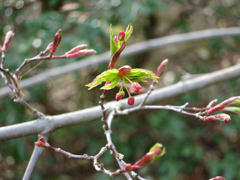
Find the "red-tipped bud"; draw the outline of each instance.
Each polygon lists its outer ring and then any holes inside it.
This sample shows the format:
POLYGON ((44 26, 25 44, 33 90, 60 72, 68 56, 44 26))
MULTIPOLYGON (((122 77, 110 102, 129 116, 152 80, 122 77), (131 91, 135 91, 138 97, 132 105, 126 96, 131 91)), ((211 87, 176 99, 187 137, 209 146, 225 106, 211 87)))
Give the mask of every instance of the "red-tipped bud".
POLYGON ((119 40, 123 41, 125 37, 125 31, 123 30, 119 32, 118 37, 119 40))
POLYGON ((162 61, 158 67, 156 73, 156 74, 159 78, 164 72, 164 69, 165 67, 168 63, 168 59, 166 59, 162 61))
POLYGON ((211 121, 215 120, 224 121, 224 123, 229 123, 231 119, 231 118, 228 114, 220 113, 222 114, 217 114, 209 116, 204 116, 204 119, 203 120, 207 122, 207 121, 211 121))
POLYGON ((216 111, 218 111, 224 109, 224 107, 225 107, 230 104, 234 102, 235 101, 240 99, 240 96, 235 96, 237 97, 232 97, 226 100, 212 108, 210 108, 207 112, 207 114, 210 114, 216 111))
POLYGON ((116 101, 118 101, 124 97, 125 95, 124 91, 121 91, 117 93, 115 97, 116 101))
POLYGON ((86 48, 88 46, 86 44, 83 44, 76 46, 64 54, 72 54, 78 51, 86 48))
POLYGON ((11 29, 11 31, 8 31, 5 36, 4 43, 3 44, 2 51, 6 51, 7 49, 7 47, 10 41, 14 35, 14 33, 11 29))
POLYGON ((210 101, 206 108, 208 109, 213 107, 217 102, 219 100, 215 99, 211 101, 210 101))
POLYGON ((38 134, 38 140, 45 143, 46 142, 44 138, 41 134, 38 134))
POLYGON ((125 164, 124 169, 123 169, 120 171, 121 173, 126 172, 134 171, 140 169, 144 167, 153 161, 159 158, 165 154, 165 149, 161 144, 157 143, 154 147, 153 145, 153 149, 151 148, 150 152, 149 152, 142 157, 142 158, 132 165, 130 164, 125 164))
POLYGON ((39 147, 46 148, 49 146, 45 145, 47 144, 43 142, 39 140, 40 141, 35 142, 34 144, 39 147))
POLYGON ((134 105, 135 100, 134 97, 130 96, 128 99, 128 105, 134 105))
POLYGON ((118 44, 118 39, 115 35, 114 40, 115 44, 118 44))
POLYGON ((62 30, 60 29, 59 28, 54 37, 53 46, 51 50, 51 54, 54 54, 61 41, 62 37, 62 30))
POLYGON ((162 149, 158 148, 154 150, 155 151, 150 152, 145 155, 138 161, 134 164, 136 166, 143 167, 150 163, 154 158, 156 156, 160 155, 162 153, 162 149))
POLYGON ((131 82, 131 89, 135 92, 139 94, 142 93, 143 89, 141 85, 137 82, 133 82, 132 84, 131 82))
POLYGON ((130 71, 131 71, 132 68, 130 66, 126 65, 121 67, 117 70, 119 70, 118 74, 120 75, 124 75, 130 71))
POLYGON ((225 180, 225 178, 221 176, 219 176, 215 177, 208 180, 225 180))
POLYGON ((83 49, 85 50, 81 50, 77 52, 70 54, 66 54, 66 58, 74 58, 81 57, 87 55, 92 55, 96 53, 96 51, 92 49, 83 49))

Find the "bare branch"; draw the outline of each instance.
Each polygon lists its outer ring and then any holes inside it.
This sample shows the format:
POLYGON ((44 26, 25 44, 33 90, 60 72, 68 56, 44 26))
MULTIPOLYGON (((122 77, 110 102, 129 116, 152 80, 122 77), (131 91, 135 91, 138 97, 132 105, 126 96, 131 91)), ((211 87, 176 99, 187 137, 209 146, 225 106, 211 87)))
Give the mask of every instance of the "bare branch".
POLYGON ((40 156, 44 149, 39 147, 35 145, 31 157, 29 161, 23 177, 23 180, 28 180, 30 179, 34 169, 40 156))
MULTIPOLYGON (((182 34, 171 35, 164 37, 154 39, 143 42, 128 46, 121 56, 123 57, 133 55, 135 54, 164 46, 192 41, 207 39, 219 37, 232 36, 240 36, 240 27, 230 27, 232 28, 210 29, 182 34)), ((109 61, 110 53, 111 52, 107 52, 100 55, 93 57, 87 58, 84 60, 77 62, 61 67, 54 68, 46 71, 28 79, 24 80, 20 83, 21 88, 26 88, 43 82, 51 78, 71 72, 77 70, 81 69, 109 61)), ((0 97, 6 96, 11 91, 6 87, 0 89, 0 97)))

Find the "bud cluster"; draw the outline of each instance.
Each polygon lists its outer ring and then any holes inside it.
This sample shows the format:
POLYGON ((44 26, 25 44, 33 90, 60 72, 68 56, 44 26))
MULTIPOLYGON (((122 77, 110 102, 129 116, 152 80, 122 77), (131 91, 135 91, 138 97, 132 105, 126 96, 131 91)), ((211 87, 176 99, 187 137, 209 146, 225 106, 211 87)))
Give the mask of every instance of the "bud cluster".
POLYGON ((207 121, 211 121, 216 120, 222 121, 226 123, 229 123, 231 119, 231 118, 228 114, 224 113, 210 115, 213 113, 217 111, 224 111, 235 112, 239 111, 239 108, 234 106, 235 105, 239 105, 240 96, 235 96, 237 97, 232 97, 216 105, 215 104, 217 103, 217 99, 212 100, 207 106, 205 112, 208 115, 203 117, 203 120, 207 122, 207 121))
POLYGON ((124 66, 123 66, 118 69, 118 73, 119 77, 126 80, 128 84, 129 82, 130 84, 130 90, 129 90, 127 85, 123 82, 121 83, 121 87, 118 93, 116 94, 115 99, 118 101, 124 97, 125 95, 123 88, 125 88, 128 93, 129 97, 128 100, 128 104, 130 105, 134 105, 135 100, 134 97, 131 96, 130 91, 131 90, 136 93, 139 94, 143 92, 143 88, 142 87, 138 82, 135 82, 131 81, 128 77, 128 73, 133 69, 130 66, 126 65, 124 66))

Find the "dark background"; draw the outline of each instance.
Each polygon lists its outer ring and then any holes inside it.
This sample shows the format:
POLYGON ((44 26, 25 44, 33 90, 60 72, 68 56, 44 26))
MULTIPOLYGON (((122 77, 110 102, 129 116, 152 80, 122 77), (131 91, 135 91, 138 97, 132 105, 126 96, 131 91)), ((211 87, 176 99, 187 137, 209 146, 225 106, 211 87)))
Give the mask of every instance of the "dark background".
MULTIPOLYGON (((96 49, 98 54, 109 50, 109 24, 113 25, 115 31, 121 30, 131 23, 134 27, 134 33, 127 44, 131 44, 158 37, 210 28, 240 26, 240 4, 238 0, 212 0, 208 1, 192 0, 141 0, 137 1, 129 0, 83 0, 79 1, 55 0, 16 0, 0 0, 0 36, 2 41, 6 32, 12 28, 15 32, 14 39, 11 43, 7 55, 6 66, 13 71, 26 57, 32 57, 45 48, 59 27, 63 29, 63 38, 57 54, 61 54, 78 44, 87 43, 90 48, 96 49)), ((240 133, 240 120, 238 116, 233 116, 231 123, 227 125, 219 122, 204 123, 194 118, 168 111, 143 111, 114 119, 113 126, 113 140, 120 152, 125 154, 125 160, 132 163, 141 157, 156 142, 160 142, 166 146, 168 152, 164 157, 138 172, 146 178, 166 180, 204 180, 219 175, 225 176, 227 180, 237 180, 240 176, 240 133)), ((128 64, 134 67, 146 68, 154 71, 161 60, 168 58, 169 62, 168 70, 161 79, 159 86, 165 86, 175 83, 187 74, 194 76, 231 66, 240 62, 240 55, 239 51, 240 37, 217 38, 169 46, 121 59, 117 66, 128 64)), ((84 85, 88 83, 98 74, 107 68, 107 63, 72 73, 49 80, 45 83, 34 86, 24 91, 28 102, 46 114, 53 115, 81 109, 97 105, 100 92, 98 88, 88 91, 84 85)), ((63 180, 78 179, 110 179, 105 175, 94 170, 91 163, 87 161, 68 159, 61 155, 45 150, 38 163, 32 179, 36 180, 51 179, 63 180)), ((50 138, 50 143, 74 153, 94 155, 106 143, 101 123, 98 119, 94 121, 82 123, 76 126, 61 129, 54 132, 50 138)), ((6 141, 0 143, 0 179, 21 179, 33 149, 33 142, 37 139, 35 135, 6 141)), ((172 104, 179 105, 189 102, 193 106, 204 106, 211 100, 215 98, 223 100, 229 97, 239 95, 239 77, 197 91, 191 92, 159 102, 157 104, 172 104)), ((0 100, 0 126, 4 126, 36 119, 22 106, 14 103, 11 98, 5 97, 0 100)), ((64 65, 81 59, 55 61, 44 63, 23 78, 32 76, 46 69, 64 65)), ((108 168, 113 169, 117 167, 111 156, 107 155, 102 158, 108 168)), ((112 100, 115 92, 113 90, 109 95, 107 100, 112 100)), ((112 179, 124 179, 119 176, 112 179)))

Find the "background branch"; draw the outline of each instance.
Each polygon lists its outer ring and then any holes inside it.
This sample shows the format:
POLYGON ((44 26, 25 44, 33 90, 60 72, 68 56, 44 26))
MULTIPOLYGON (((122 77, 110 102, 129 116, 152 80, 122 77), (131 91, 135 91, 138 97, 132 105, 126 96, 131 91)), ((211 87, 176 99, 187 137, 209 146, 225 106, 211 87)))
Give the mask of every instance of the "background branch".
MULTIPOLYGON (((181 43, 198 40, 208 39, 212 38, 230 36, 240 36, 240 27, 232 27, 230 28, 226 28, 210 29, 199 31, 182 34, 178 34, 154 39, 146 41, 132 45, 129 45, 121 55, 121 57, 128 56, 136 54, 156 48, 169 45, 181 43)), ((20 82, 20 87, 25 88, 41 83, 51 78, 59 76, 71 72, 105 62, 109 62, 110 52, 106 52, 97 56, 93 56, 85 59, 78 62, 72 63, 64 66, 51 69, 41 73, 37 75, 27 79, 20 82)), ((5 96, 11 92, 7 87, 0 88, 0 97, 5 96)))

